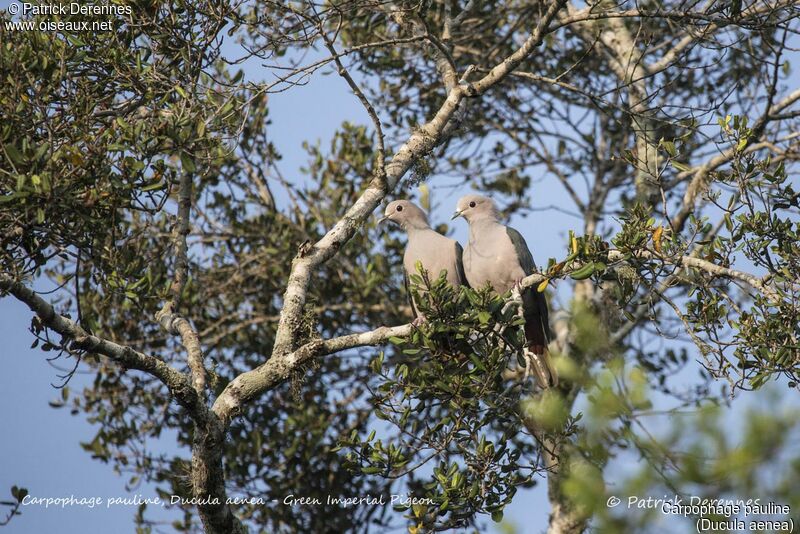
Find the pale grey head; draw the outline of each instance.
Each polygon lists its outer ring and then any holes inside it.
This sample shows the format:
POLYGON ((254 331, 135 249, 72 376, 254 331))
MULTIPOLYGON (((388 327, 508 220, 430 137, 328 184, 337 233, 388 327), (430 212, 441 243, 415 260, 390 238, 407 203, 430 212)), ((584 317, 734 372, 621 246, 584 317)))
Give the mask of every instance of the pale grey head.
POLYGON ((471 194, 463 197, 458 200, 456 210, 452 218, 463 217, 469 222, 476 221, 482 219, 498 219, 498 211, 492 199, 487 197, 475 194, 471 194))
POLYGON ((389 221, 399 225, 406 230, 411 229, 421 229, 429 227, 428 219, 424 211, 414 204, 406 200, 397 200, 388 204, 385 210, 384 215, 378 222, 389 221))

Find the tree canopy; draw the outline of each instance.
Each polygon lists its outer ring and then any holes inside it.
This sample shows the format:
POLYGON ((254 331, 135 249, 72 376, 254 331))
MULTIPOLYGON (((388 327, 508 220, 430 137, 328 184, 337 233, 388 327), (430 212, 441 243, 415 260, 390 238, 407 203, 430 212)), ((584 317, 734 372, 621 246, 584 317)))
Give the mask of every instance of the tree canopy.
MULTIPOLYGON (((580 533, 588 528, 648 530, 606 509, 604 470, 630 453, 648 464, 630 488, 734 495, 763 482, 727 440, 710 407, 769 383, 796 397, 800 358, 800 191, 796 190, 800 90, 792 70, 796 54, 797 4, 788 0, 770 2, 368 1, 129 1, 133 11, 107 32, 14 30, 3 11, 0 34, 0 293, 29 306, 34 344, 95 377, 90 386, 73 392, 64 376, 63 403, 98 426, 84 448, 131 479, 154 482, 163 494, 198 499, 173 526, 178 531, 232 532, 427 531, 481 527, 487 517, 498 521, 519 491, 547 480, 550 533, 580 533), (523 343, 513 299, 481 288, 452 288, 433 272, 414 276, 427 322, 415 328, 402 281, 402 235, 377 229, 373 212, 391 199, 415 195, 427 210, 436 191, 470 187, 495 197, 507 218, 547 218, 534 205, 575 218, 558 258, 537 257, 541 269, 522 283, 549 296, 561 384, 543 392, 521 378, 517 356, 523 343), (304 169, 285 169, 274 140, 282 134, 270 121, 270 95, 292 90, 327 72, 344 78, 369 121, 341 124, 326 147, 309 140, 304 169), (392 493, 425 499, 393 506, 299 507, 228 503, 227 498, 294 493, 311 498, 392 493), (671 411, 698 410, 692 423, 701 435, 651 436, 644 425, 656 398, 671 411), (156 454, 148 444, 172 435, 185 455, 156 454), (720 465, 692 463, 710 444, 717 443, 720 465), (678 457, 669 451, 684 446, 694 453, 678 457)), ((779 412, 751 419, 746 457, 767 463, 784 444, 766 440, 797 424, 797 414, 779 412)), ((102 15, 27 15, 22 20, 101 20, 102 15)), ((770 490, 799 509, 798 494, 786 482, 770 490)), ((785 451, 780 464, 796 477, 799 463, 785 451)), ((145 506, 136 517, 139 529, 149 531, 145 506)))

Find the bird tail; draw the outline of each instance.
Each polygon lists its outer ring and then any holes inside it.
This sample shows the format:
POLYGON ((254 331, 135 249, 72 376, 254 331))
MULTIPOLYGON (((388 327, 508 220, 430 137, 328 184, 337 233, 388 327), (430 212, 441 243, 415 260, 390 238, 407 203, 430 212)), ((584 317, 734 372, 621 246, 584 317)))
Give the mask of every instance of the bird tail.
POLYGON ((527 318, 524 329, 527 342, 525 349, 526 370, 525 374, 526 376, 534 375, 539 386, 543 389, 556 387, 558 383, 558 376, 552 362, 548 349, 549 333, 539 317, 527 318))
POLYGON ((558 384, 558 375, 552 363, 549 352, 546 347, 530 345, 524 349, 526 365, 525 374, 526 378, 532 374, 535 378, 537 383, 541 389, 555 388, 558 384))

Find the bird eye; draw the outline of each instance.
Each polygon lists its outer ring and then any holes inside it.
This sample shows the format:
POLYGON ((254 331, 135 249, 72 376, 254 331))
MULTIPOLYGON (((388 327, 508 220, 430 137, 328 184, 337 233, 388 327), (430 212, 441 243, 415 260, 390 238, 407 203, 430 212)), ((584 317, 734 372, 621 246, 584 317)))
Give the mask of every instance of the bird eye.
POLYGON ((396 208, 396 211, 400 212, 403 211, 403 207, 402 205, 398 205, 396 208))
POLYGON ((474 208, 476 206, 476 202, 475 201, 471 201, 469 204, 470 209, 471 208, 474 208))

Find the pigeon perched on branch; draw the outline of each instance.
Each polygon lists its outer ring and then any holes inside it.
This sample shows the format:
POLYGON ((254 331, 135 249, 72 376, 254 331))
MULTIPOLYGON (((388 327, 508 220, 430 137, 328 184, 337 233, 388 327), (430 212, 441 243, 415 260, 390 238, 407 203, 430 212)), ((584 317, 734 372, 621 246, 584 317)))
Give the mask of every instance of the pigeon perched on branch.
POLYGON ((551 336, 546 298, 534 288, 521 289, 520 281, 537 270, 531 253, 524 239, 518 231, 499 222, 499 213, 492 199, 478 195, 469 195, 459 199, 453 219, 463 216, 469 224, 469 241, 463 256, 464 269, 467 281, 471 287, 478 288, 488 284, 499 294, 514 289, 521 294, 525 338, 526 376, 532 372, 541 388, 557 386, 557 375, 550 361, 548 346, 551 336))
MULTIPOLYGON (((446 278, 447 282, 454 286, 466 285, 466 279, 462 262, 463 249, 459 243, 438 233, 430 227, 426 214, 421 208, 406 200, 399 200, 391 202, 386 208, 384 215, 378 222, 391 222, 399 225, 407 233, 408 239, 403 259, 406 289, 409 289, 409 280, 411 276, 417 273, 417 261, 434 278, 439 276, 442 270, 447 271, 446 278)), ((417 304, 410 298, 417 324, 424 319, 420 313, 417 304)))

